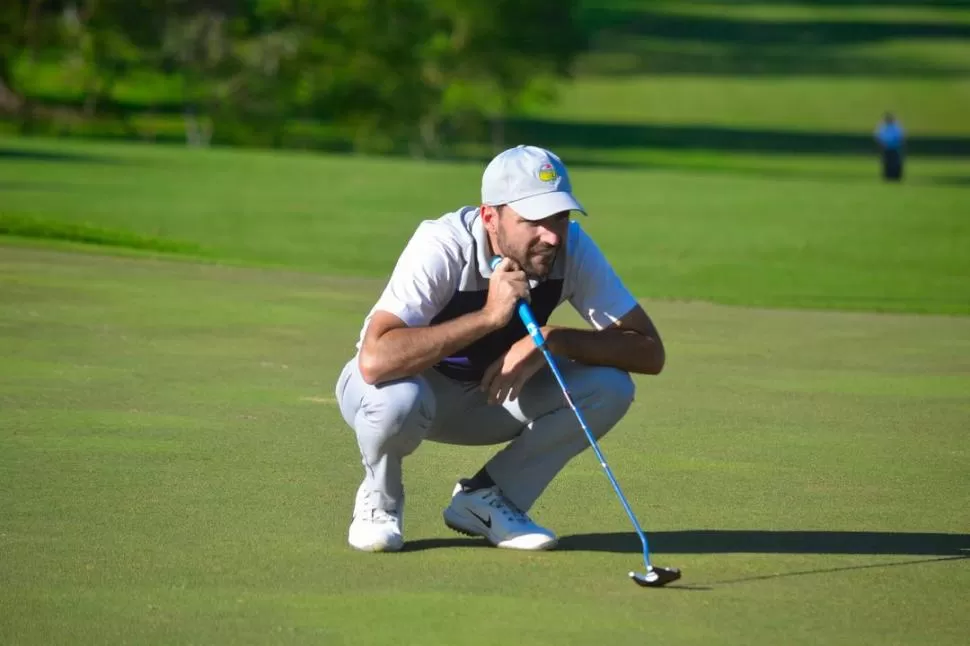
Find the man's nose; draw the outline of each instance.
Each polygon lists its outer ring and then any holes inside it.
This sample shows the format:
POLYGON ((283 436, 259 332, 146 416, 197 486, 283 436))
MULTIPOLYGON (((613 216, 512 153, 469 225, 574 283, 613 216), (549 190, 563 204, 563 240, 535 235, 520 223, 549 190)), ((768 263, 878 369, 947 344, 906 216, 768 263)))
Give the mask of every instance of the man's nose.
POLYGON ((552 228, 548 227, 541 227, 540 241, 550 246, 558 246, 562 238, 560 233, 552 228))

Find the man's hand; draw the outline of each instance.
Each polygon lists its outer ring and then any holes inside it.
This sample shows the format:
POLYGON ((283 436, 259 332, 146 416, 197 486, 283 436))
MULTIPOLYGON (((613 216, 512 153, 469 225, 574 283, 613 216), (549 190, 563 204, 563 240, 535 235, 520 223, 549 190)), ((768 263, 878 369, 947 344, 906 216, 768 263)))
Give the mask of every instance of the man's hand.
POLYGON ((502 328, 511 320, 517 304, 520 299, 529 300, 529 285, 525 272, 511 259, 505 258, 495 268, 489 280, 489 286, 487 300, 483 310, 496 329, 502 328))
POLYGON ((498 404, 503 402, 507 399, 516 399, 527 381, 540 369, 546 364, 543 356, 530 337, 525 337, 517 342, 502 356, 497 359, 486 369, 480 387, 487 395, 487 401, 491 404, 498 404))

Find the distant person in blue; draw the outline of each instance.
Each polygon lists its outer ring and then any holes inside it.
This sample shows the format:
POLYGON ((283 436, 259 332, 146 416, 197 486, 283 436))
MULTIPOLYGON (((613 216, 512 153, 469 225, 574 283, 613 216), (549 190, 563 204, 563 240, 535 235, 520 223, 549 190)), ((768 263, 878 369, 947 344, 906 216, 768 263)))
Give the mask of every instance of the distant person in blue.
POLYGON ((892 113, 887 112, 875 132, 875 138, 881 148, 883 179, 887 181, 901 181, 903 173, 903 155, 904 133, 903 129, 892 113))

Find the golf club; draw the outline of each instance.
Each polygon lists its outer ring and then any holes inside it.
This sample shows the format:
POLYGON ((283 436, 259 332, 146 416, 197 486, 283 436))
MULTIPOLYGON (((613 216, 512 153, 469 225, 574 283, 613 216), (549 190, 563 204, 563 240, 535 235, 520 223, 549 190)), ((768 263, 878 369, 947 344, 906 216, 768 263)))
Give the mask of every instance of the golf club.
MULTIPOLYGON (((680 578, 682 573, 679 569, 658 567, 651 564, 647 539, 637 519, 604 457, 593 434, 589 429, 580 411, 574 403, 567 386, 547 346, 544 338, 527 302, 521 300, 517 306, 517 312, 530 337, 543 355, 561 389, 568 404, 574 413, 604 471, 608 477, 622 505, 631 521, 642 544, 644 563, 647 571, 643 574, 631 571, 629 575, 634 582, 643 587, 661 587, 680 578)), ((496 256, 489 262, 493 270, 503 258, 496 256)))

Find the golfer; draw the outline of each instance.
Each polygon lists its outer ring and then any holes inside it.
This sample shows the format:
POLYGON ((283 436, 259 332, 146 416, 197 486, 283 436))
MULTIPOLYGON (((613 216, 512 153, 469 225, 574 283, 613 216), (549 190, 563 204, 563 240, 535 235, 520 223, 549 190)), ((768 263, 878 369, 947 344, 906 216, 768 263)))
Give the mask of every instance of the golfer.
POLYGON ((635 395, 630 373, 659 374, 665 363, 664 347, 652 321, 623 284, 595 243, 569 214, 585 211, 573 195, 566 167, 553 152, 528 145, 503 151, 489 163, 482 176, 482 202, 421 223, 401 254, 381 296, 365 318, 356 353, 340 373, 335 392, 343 416, 356 435, 365 474, 356 494, 348 541, 358 551, 397 551, 404 545, 402 463, 424 440, 459 445, 505 445, 476 474, 458 481, 443 515, 445 524, 459 533, 484 537, 498 547, 526 550, 551 549, 558 540, 553 532, 535 523, 526 513, 558 473, 589 445, 557 382, 515 312, 517 300, 527 298, 576 404, 596 437, 602 437, 625 415, 635 395), (567 300, 589 325, 589 330, 550 326, 546 324, 554 309, 567 300), (489 261, 497 255, 504 259, 492 270, 489 261))

